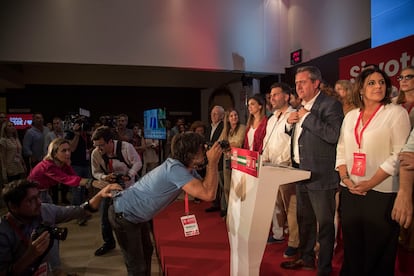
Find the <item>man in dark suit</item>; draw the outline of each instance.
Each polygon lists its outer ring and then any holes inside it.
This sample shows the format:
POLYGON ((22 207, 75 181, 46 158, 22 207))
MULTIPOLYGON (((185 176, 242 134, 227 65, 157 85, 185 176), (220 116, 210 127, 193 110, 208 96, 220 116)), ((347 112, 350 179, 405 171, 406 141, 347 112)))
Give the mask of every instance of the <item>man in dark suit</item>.
MULTIPOLYGON (((224 107, 216 105, 212 109, 210 114, 211 120, 211 125, 208 126, 206 130, 206 141, 212 144, 217 141, 221 134, 224 126, 223 120, 224 116, 224 107)), ((212 206, 204 210, 207 212, 213 212, 220 211, 221 216, 226 216, 226 210, 220 210, 220 204, 221 196, 223 189, 223 183, 224 179, 223 170, 223 158, 221 158, 218 167, 219 175, 218 180, 219 178, 219 184, 215 200, 213 202, 212 206)))
POLYGON ((335 204, 335 195, 339 182, 339 175, 335 169, 336 147, 342 122, 344 116, 340 102, 320 91, 319 87, 322 77, 319 69, 312 66, 304 66, 297 69, 295 78, 296 90, 302 101, 302 107, 296 112, 292 112, 287 120, 286 130, 291 131, 292 153, 292 166, 305 170, 311 171, 311 179, 304 181, 298 182, 296 186, 297 202, 297 215, 300 241, 299 248, 299 259, 291 261, 281 263, 281 268, 300 270, 298 269, 311 270, 315 269, 315 257, 314 246, 318 240, 320 248, 317 267, 319 275, 330 275, 332 268, 331 262, 333 254, 335 234, 334 226, 335 204))

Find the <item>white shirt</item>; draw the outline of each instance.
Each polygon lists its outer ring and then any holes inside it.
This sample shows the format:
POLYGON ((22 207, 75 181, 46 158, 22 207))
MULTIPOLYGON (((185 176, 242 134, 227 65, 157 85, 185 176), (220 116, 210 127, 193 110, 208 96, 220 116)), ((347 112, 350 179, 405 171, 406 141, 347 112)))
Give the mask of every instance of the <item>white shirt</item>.
POLYGON ((250 127, 248 132, 247 135, 249 143, 248 142, 249 150, 253 151, 254 133, 255 134, 256 129, 255 129, 252 127, 250 127))
MULTIPOLYGON (((410 123, 407 111, 403 107, 392 104, 387 104, 379 109, 365 129, 363 133, 360 150, 359 151, 354 132, 360 112, 358 108, 347 113, 343 122, 337 148, 336 168, 341 165, 345 165, 352 181, 355 183, 365 180, 369 180, 375 173, 379 167, 391 176, 395 176, 399 173, 397 164, 398 154, 406 142, 410 129, 410 123), (359 152, 366 154, 366 169, 365 176, 357 176, 351 174, 354 158, 353 154, 359 152)), ((398 177, 388 177, 388 178, 373 188, 373 190, 381 192, 397 192, 399 187, 398 177)), ((360 124, 359 134, 363 126, 360 124)), ((346 186, 342 182, 341 186, 346 186)))
POLYGON ((218 126, 221 121, 220 121, 215 124, 211 123, 211 127, 210 140, 211 142, 214 133, 218 126))
POLYGON ((296 111, 290 105, 287 110, 282 113, 278 110, 275 111, 273 116, 270 117, 267 123, 266 131, 266 135, 263 142, 263 149, 262 160, 269 161, 275 164, 290 165, 290 137, 285 131, 285 125, 290 113, 296 111))
MULTIPOLYGON (((294 161, 298 164, 300 163, 300 157, 299 152, 298 141, 302 131, 302 127, 301 126, 306 117, 309 115, 309 112, 303 116, 295 125, 295 130, 293 140, 293 157, 294 161)), ((314 102, 321 92, 319 91, 310 101, 306 102, 302 99, 302 104, 305 109, 310 111, 313 106, 314 102)))

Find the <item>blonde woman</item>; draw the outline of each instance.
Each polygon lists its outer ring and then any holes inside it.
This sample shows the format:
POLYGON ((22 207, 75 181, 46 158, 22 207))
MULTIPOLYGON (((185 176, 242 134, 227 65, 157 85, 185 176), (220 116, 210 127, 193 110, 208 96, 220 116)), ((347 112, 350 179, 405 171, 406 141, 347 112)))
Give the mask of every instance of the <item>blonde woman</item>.
MULTIPOLYGON (((225 113, 223 130, 221 135, 218 141, 227 140, 231 147, 237 148, 241 148, 243 144, 245 134, 246 126, 240 123, 238 111, 234 109, 230 109, 225 113)), ((230 155, 230 151, 224 153, 223 171, 224 177, 224 185, 223 194, 221 198, 221 204, 225 206, 224 210, 227 210, 230 188, 231 178, 230 155)))
POLYGON ((412 127, 414 126, 414 66, 411 65, 403 69, 398 77, 399 85, 400 89, 399 94, 395 102, 401 105, 406 109, 408 113, 410 118, 410 122, 412 127))
POLYGON ((47 154, 42 161, 37 164, 31 171, 28 180, 37 183, 40 193, 42 202, 52 203, 52 199, 48 192, 49 188, 60 183, 73 187, 78 186, 86 186, 88 189, 93 183, 95 187, 102 187, 106 184, 91 178, 82 178, 78 176, 71 166, 71 153, 69 140, 61 138, 55 138, 49 145, 47 154))
POLYGON ((16 128, 13 122, 7 121, 2 124, 0 134, 0 162, 1 166, 2 178, 5 183, 20 179, 25 177, 27 172, 26 166, 22 154, 22 145, 18 137, 16 128))
POLYGON ((338 80, 335 85, 335 91, 338 97, 338 98, 342 104, 343 110, 344 115, 345 115, 351 110, 356 108, 355 104, 353 103, 352 96, 352 83, 348 80, 338 80))

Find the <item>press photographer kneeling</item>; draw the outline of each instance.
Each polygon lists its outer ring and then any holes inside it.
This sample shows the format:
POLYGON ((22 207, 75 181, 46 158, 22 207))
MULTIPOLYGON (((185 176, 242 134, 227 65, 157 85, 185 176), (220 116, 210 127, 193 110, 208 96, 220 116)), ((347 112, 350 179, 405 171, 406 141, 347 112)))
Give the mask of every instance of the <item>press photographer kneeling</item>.
POLYGON ((91 212, 96 211, 99 206, 101 199, 105 197, 111 197, 111 191, 122 189, 118 184, 111 184, 107 186, 91 199, 80 206, 57 206, 53 204, 41 203, 39 191, 36 184, 23 179, 11 182, 3 188, 2 195, 8 209, 8 213, 0 219, 0 275, 51 275, 47 272, 51 272, 55 275, 66 275, 60 270, 50 271, 48 263, 49 258, 48 253, 53 244, 53 239, 62 240, 66 239, 67 229, 56 227, 56 224, 62 223, 87 215, 91 212))

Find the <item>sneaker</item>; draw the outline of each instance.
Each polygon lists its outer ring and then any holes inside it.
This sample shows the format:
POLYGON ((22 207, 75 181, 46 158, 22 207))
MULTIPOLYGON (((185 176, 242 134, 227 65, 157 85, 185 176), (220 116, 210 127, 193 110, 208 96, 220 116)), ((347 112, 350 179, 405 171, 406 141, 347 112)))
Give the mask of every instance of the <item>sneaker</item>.
POLYGON ((280 239, 276 239, 272 236, 269 236, 268 240, 267 241, 268 244, 278 243, 282 243, 284 242, 284 238, 283 237, 280 239))
POLYGON ((296 256, 298 252, 298 248, 296 248, 288 246, 286 250, 284 252, 283 257, 286 258, 291 258, 296 256))

